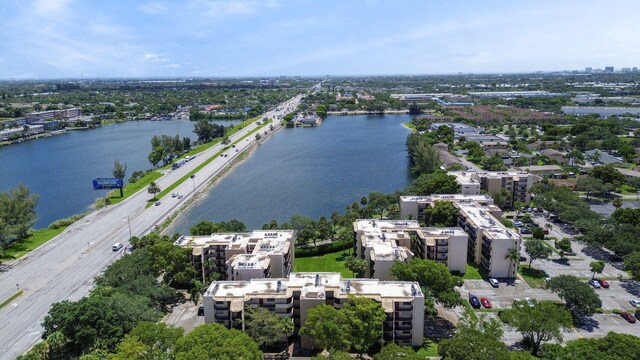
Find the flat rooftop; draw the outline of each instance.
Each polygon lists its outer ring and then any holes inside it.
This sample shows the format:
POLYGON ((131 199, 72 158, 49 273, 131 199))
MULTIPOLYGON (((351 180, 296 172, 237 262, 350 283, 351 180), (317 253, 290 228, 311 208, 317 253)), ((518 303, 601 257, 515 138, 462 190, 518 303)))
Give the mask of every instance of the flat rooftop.
POLYGON ((256 245, 252 252, 256 254, 265 253, 269 253, 288 252, 292 241, 295 235, 293 230, 269 230, 271 231, 256 230, 256 231, 244 233, 216 233, 205 236, 182 236, 173 243, 177 246, 194 248, 193 255, 198 254, 204 248, 220 245, 225 247, 225 249, 245 249, 252 245, 256 245))
POLYGON ((247 281, 220 281, 212 283, 205 293, 204 297, 212 297, 216 301, 231 301, 231 311, 241 311, 244 302, 254 298, 289 298, 293 296, 293 291, 301 291, 301 299, 320 299, 325 298, 325 291, 333 291, 335 296, 345 298, 349 295, 357 295, 369 297, 381 302, 387 311, 393 311, 393 302, 410 301, 414 298, 423 296, 417 282, 390 281, 381 281, 377 279, 342 279, 340 273, 291 273, 289 278, 273 279, 254 279, 247 281))
POLYGON ((270 259, 267 255, 245 254, 237 254, 232 257, 229 261, 230 266, 235 269, 267 269, 270 264, 270 259))
POLYGON ((489 212, 489 208, 472 202, 457 202, 455 204, 465 216, 467 220, 473 223, 478 228, 482 228, 486 236, 492 239, 503 239, 507 238, 516 239, 520 238, 519 234, 512 230, 507 228, 489 212))

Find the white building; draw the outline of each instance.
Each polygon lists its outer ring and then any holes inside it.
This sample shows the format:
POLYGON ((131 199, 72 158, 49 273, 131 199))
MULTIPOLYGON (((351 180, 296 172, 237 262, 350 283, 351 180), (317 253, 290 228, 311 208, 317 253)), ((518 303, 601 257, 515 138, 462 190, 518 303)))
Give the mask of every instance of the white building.
POLYGON ((5 141, 15 137, 29 136, 45 132, 44 131, 44 125, 25 125, 18 128, 12 128, 0 130, 0 141, 5 141), (24 126, 28 129, 25 131, 24 126))
MULTIPOLYGON (((483 195, 468 195, 456 194, 452 195, 408 196, 400 197, 400 217, 424 220, 425 210, 437 201, 450 201, 459 209, 458 224, 466 233, 469 237, 467 249, 467 255, 468 259, 484 268, 491 277, 502 278, 514 278, 517 267, 517 261, 506 260, 506 256, 510 249, 520 250, 521 239, 518 233, 505 227, 500 221, 502 212, 497 206, 493 205, 493 201, 490 197, 483 195)), ((454 251, 450 250, 449 255, 454 251)))
POLYGON ((484 171, 480 172, 472 171, 450 171, 449 174, 455 176, 457 182, 460 186, 460 192, 465 195, 478 195, 480 190, 484 190, 493 195, 501 193, 502 189, 506 189, 511 196, 505 203, 505 207, 512 207, 516 201, 526 204, 530 203, 530 189, 533 185, 534 181, 534 176, 526 171, 516 170, 510 170, 506 171, 484 171))
POLYGON ((178 246, 192 248, 192 259, 199 280, 207 280, 213 271, 226 276, 229 279, 246 280, 265 277, 287 277, 291 271, 294 261, 294 253, 293 248, 295 241, 295 233, 290 230, 271 230, 265 231, 258 230, 248 233, 217 233, 207 236, 181 236, 174 244, 178 246))
MULTIPOLYGON (((424 327, 424 297, 418 284, 414 282, 382 281, 375 279, 342 279, 339 273, 291 273, 288 278, 274 279, 254 279, 247 281, 218 281, 211 284, 203 296, 205 323, 219 323, 229 328, 236 327, 244 329, 244 312, 246 307, 262 307, 274 312, 279 316, 293 318, 296 334, 305 323, 309 309, 319 305, 327 304, 339 309, 347 302, 350 295, 369 298, 379 302, 387 315, 383 325, 384 340, 404 346, 421 346, 423 341, 424 327)), ((313 342, 307 337, 303 336, 301 340, 303 348, 313 348, 313 342)))
POLYGON ((467 259, 466 255, 468 236, 459 228, 421 228, 417 220, 378 220, 369 219, 354 221, 354 230, 356 234, 356 256, 366 260, 368 265, 364 277, 386 280, 393 280, 394 276, 390 273, 390 269, 396 261, 407 261, 416 255, 420 258, 441 262, 448 267, 449 271, 465 272, 467 259))

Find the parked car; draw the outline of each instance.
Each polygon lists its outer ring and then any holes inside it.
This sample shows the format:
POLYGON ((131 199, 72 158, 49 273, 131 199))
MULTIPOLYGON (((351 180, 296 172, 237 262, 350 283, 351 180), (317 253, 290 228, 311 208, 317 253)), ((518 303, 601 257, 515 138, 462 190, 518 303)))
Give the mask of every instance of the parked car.
POLYGON ((200 316, 204 316, 204 306, 200 306, 199 308, 198 306, 197 315, 200 316))
POLYGON ((543 231, 544 235, 548 235, 549 234, 549 230, 548 228, 544 228, 543 231))
POLYGON ((520 234, 532 234, 532 230, 528 228, 524 227, 522 228, 520 228, 520 234))
POLYGON ((120 250, 123 246, 123 244, 119 242, 117 243, 115 243, 112 247, 112 251, 116 251, 120 250))
POLYGON ((490 277, 489 282, 491 285, 491 286, 496 288, 499 287, 499 283, 497 279, 493 278, 491 278, 490 277))
POLYGON ((519 259, 520 262, 524 262, 527 261, 527 258, 524 256, 520 256, 519 259))
POLYGON ((488 308, 492 308, 492 304, 491 303, 486 297, 482 297, 480 300, 481 303, 483 307, 488 308))
POLYGON ((522 227, 524 225, 522 221, 518 220, 514 220, 516 221, 513 221, 513 225, 517 227, 522 227))
POLYGON ((474 295, 470 294, 469 297, 469 301, 470 305, 474 308, 480 308, 481 306, 481 304, 478 298, 474 295))
POLYGON ((625 312, 621 313, 620 312, 621 317, 626 320, 626 321, 630 323, 635 323, 636 321, 636 319, 631 313, 625 312))
POLYGON ((598 281, 600 284, 602 288, 609 288, 609 284, 606 280, 602 279, 598 279, 598 281))
POLYGON ((636 307, 640 306, 640 300, 636 299, 630 299, 629 302, 633 307, 636 307))
POLYGON ((592 280, 589 280, 589 284, 595 288, 601 288, 601 286, 598 280, 594 279, 590 279, 592 280))

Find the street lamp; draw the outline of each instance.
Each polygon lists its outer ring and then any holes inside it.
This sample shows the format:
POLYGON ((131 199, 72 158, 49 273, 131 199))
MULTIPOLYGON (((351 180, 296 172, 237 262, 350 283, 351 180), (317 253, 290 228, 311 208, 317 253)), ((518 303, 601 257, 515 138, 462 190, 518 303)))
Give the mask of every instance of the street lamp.
POLYGON ((195 174, 193 174, 189 177, 192 179, 193 187, 193 189, 194 195, 196 190, 195 185, 195 174))
POLYGON ((128 214, 126 218, 126 219, 121 220, 123 221, 127 220, 128 224, 128 226, 130 238, 132 237, 132 233, 130 219, 128 214))

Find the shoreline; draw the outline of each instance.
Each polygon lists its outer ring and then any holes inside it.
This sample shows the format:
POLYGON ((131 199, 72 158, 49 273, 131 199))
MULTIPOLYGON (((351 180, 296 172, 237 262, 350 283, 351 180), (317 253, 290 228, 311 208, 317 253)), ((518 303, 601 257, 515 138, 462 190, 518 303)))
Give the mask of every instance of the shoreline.
POLYGON ((342 116, 366 115, 376 116, 393 115, 409 115, 409 110, 385 110, 381 113, 377 112, 371 112, 363 110, 354 110, 350 111, 327 111, 327 115, 342 116))
MULTIPOLYGON (((177 210, 174 214, 170 216, 163 222, 170 221, 170 222, 167 226, 160 225, 160 232, 162 235, 176 233, 175 224, 177 220, 187 212, 190 208, 209 195, 209 192, 222 180, 230 174, 240 165, 249 159, 259 147, 259 145, 268 140, 271 136, 285 128, 284 126, 278 124, 278 127, 269 133, 260 140, 252 145, 250 148, 245 150, 239 154, 237 159, 230 163, 221 170, 221 173, 215 176, 210 180, 206 184, 203 188, 199 189, 192 199, 177 210)), ((194 225, 193 223, 188 226, 194 225)))

